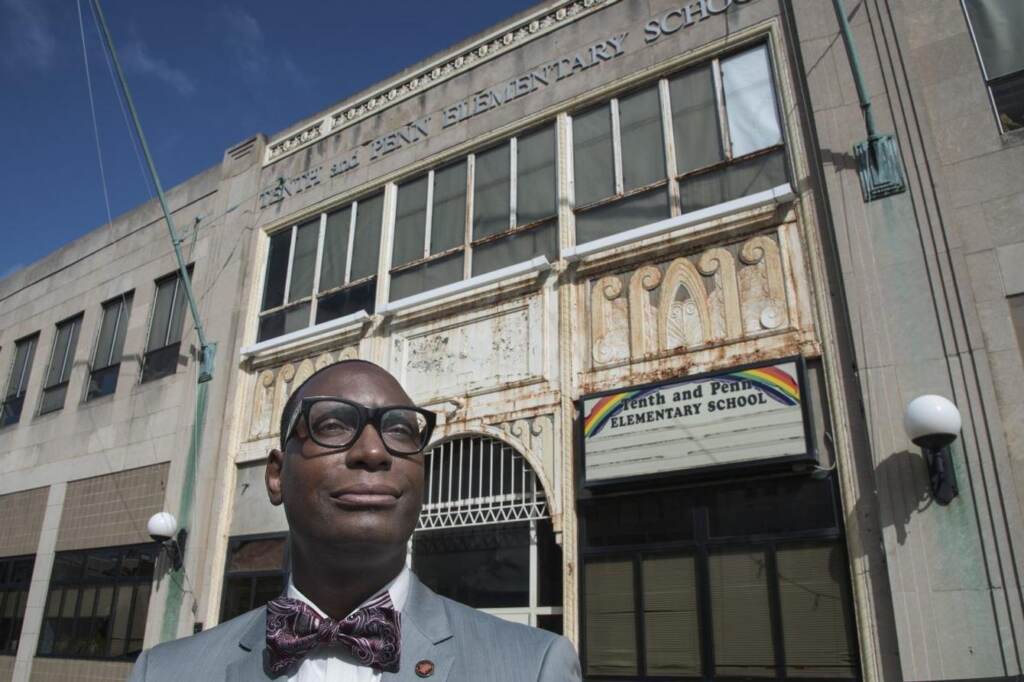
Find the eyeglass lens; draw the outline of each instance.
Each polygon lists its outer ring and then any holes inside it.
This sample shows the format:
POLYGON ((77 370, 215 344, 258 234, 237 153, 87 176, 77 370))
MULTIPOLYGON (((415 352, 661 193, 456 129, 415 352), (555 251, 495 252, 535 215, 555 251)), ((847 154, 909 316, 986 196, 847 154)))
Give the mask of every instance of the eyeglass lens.
MULTIPOLYGON (((353 405, 327 400, 312 403, 309 410, 309 427, 311 434, 316 441, 327 446, 344 447, 352 443, 359 435, 360 414, 353 405)), ((379 433, 386 446, 393 451, 412 454, 421 450, 424 443, 428 426, 426 417, 415 409, 399 408, 390 408, 379 414, 379 433)))

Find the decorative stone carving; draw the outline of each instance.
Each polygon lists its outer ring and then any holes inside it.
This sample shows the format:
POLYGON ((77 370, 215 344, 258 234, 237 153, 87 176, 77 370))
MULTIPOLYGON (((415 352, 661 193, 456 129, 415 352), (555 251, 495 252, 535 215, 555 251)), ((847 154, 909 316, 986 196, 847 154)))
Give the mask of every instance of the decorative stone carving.
POLYGON ((545 491, 551 513, 555 513, 560 510, 557 504, 558 491, 554 489, 556 458, 555 446, 556 438, 554 416, 550 414, 496 423, 490 426, 510 436, 512 441, 520 443, 523 447, 517 448, 530 464, 534 470, 545 491))
POLYGON ((276 367, 264 369, 251 376, 254 386, 252 396, 251 411, 248 415, 247 441, 257 440, 277 435, 280 415, 288 396, 292 390, 316 371, 336 361, 358 357, 356 346, 349 346, 336 351, 324 352, 315 358, 305 358, 284 363, 276 367))
POLYGON ((332 112, 316 123, 268 144, 266 148, 265 164, 273 162, 286 155, 313 143, 322 136, 336 131, 358 121, 383 107, 396 104, 410 97, 416 91, 433 86, 483 62, 492 59, 539 37, 557 28, 558 24, 577 19, 618 0, 566 0, 542 17, 527 19, 512 26, 502 35, 475 43, 448 57, 443 64, 433 64, 409 76, 404 82, 387 84, 369 96, 332 112))
POLYGON ((676 258, 659 266, 645 265, 632 272, 600 276, 592 281, 589 298, 593 365, 603 366, 679 349, 687 351, 789 329, 792 318, 779 244, 775 236, 759 235, 736 244, 710 248, 701 253, 676 258))

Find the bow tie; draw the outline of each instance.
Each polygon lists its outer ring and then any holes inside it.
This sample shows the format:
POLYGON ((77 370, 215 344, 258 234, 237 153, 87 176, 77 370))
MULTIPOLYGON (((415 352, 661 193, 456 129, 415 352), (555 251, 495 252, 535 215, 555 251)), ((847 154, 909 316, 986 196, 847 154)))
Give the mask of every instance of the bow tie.
POLYGON ((392 672, 396 670, 399 659, 400 633, 400 614, 394 609, 389 593, 385 592, 341 620, 321 616, 304 602, 282 596, 267 603, 267 628, 266 641, 270 656, 270 670, 276 674, 283 672, 321 644, 338 643, 350 650, 360 664, 392 672))

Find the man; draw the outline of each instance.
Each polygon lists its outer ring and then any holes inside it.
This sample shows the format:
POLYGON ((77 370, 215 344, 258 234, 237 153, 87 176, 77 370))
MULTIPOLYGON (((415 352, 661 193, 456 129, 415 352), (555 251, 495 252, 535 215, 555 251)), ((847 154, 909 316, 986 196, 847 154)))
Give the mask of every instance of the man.
POLYGON ((265 479, 271 504, 284 506, 291 538, 291 579, 285 595, 260 608, 197 635, 158 646, 141 654, 130 678, 135 682, 228 680, 234 682, 275 679, 299 682, 395 682, 427 679, 436 682, 570 682, 581 679, 577 656, 568 640, 540 630, 506 622, 434 594, 406 568, 407 545, 420 513, 424 484, 424 451, 434 427, 434 415, 415 406, 395 378, 383 369, 366 361, 350 360, 333 364, 315 373, 292 393, 281 416, 281 449, 269 452, 265 479))

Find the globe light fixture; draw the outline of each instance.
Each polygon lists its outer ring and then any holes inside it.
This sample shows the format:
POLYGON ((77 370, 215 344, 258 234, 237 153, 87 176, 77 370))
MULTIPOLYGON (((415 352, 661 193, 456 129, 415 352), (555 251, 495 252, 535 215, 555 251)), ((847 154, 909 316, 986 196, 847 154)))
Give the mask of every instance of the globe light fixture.
POLYGON ((169 564, 173 570, 180 570, 183 564, 184 550, 188 532, 184 529, 179 530, 176 518, 170 512, 159 512, 150 517, 147 523, 147 532, 154 541, 160 543, 163 551, 167 554, 169 564))
POLYGON ((949 504, 959 493, 949 447, 958 437, 962 424, 962 419, 958 409, 950 400, 938 395, 928 394, 917 397, 908 403, 904 416, 904 429, 912 442, 921 447, 928 469, 933 499, 941 505, 949 504))

